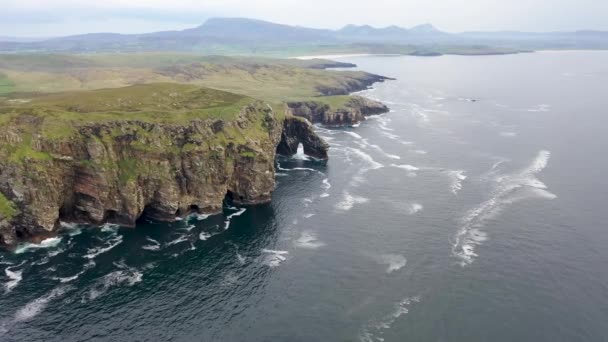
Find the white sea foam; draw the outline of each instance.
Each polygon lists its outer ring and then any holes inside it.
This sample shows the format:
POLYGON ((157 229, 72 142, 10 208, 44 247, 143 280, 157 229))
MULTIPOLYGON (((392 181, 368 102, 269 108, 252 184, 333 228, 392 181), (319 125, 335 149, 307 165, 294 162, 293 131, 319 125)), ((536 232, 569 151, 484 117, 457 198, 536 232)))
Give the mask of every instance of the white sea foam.
POLYGON ((368 139, 363 139, 364 144, 376 150, 386 157, 392 159, 401 159, 401 157, 397 155, 387 153, 379 146, 375 144, 371 144, 366 140, 368 139))
POLYGON ((418 150, 414 150, 412 151, 413 153, 423 155, 428 154, 428 152, 424 150, 416 149, 418 150))
MULTIPOLYGON (((231 221, 231 220, 233 217, 242 215, 246 210, 246 208, 241 208, 236 212, 231 214, 226 217, 224 229, 226 230, 229 228, 231 221)), ((234 209, 236 209, 235 207, 234 209)))
POLYGON ((326 192, 326 193, 321 194, 319 197, 321 198, 325 198, 330 196, 330 194, 326 192))
POLYGON ((166 245, 170 246, 173 245, 179 244, 183 242, 189 241, 189 239, 188 235, 184 234, 185 235, 181 235, 175 239, 166 243, 166 245))
POLYGON ((266 255, 263 261, 264 264, 270 267, 277 267, 281 265, 286 259, 287 261, 287 255, 290 253, 287 251, 280 251, 276 250, 262 249, 262 252, 266 254, 266 255))
POLYGON ((278 172, 274 174, 276 175, 274 176, 280 177, 284 177, 289 175, 286 173, 282 173, 278 172))
POLYGON ((19 267, 23 265, 23 263, 19 264, 21 265, 14 266, 10 266, 5 269, 5 275, 10 279, 9 281, 5 283, 4 288, 5 286, 5 293, 11 292, 21 281, 22 280, 22 276, 23 270, 12 270, 15 268, 19 267))
POLYGON ((244 265, 246 262, 246 257, 242 256, 237 250, 236 255, 237 259, 241 265, 244 265))
POLYGON ((461 189, 462 191, 462 185, 463 181, 467 179, 467 176, 465 174, 466 171, 462 170, 451 170, 449 171, 445 171, 445 172, 448 176, 450 180, 450 186, 452 193, 456 195, 461 189))
POLYGON ((415 214, 423 210, 424 206, 418 203, 410 203, 408 209, 408 213, 411 215, 415 214))
POLYGON ((91 268, 86 265, 90 265, 86 263, 84 269, 72 276, 68 277, 52 277, 52 279, 57 280, 58 280, 62 283, 66 283, 71 282, 79 278, 79 276, 85 273, 87 269, 91 268))
POLYGON ((407 260, 403 255, 397 254, 383 254, 375 258, 381 265, 387 265, 386 273, 391 273, 400 269, 406 266, 407 260))
POLYGON ((47 294, 31 301, 21 308, 15 313, 14 320, 15 322, 19 322, 26 321, 30 320, 42 312, 48 305, 51 301, 60 297, 64 295, 70 288, 66 286, 59 286, 52 290, 47 294))
POLYGON ((357 139, 363 139, 361 138, 363 137, 358 134, 354 132, 348 131, 343 131, 344 133, 353 137, 357 139))
POLYGON ((328 178, 325 178, 322 182, 322 188, 328 190, 331 188, 331 185, 328 178))
POLYGON ((156 251, 160 250, 161 246, 160 242, 149 237, 146 237, 146 240, 150 242, 151 244, 146 245, 142 246, 142 249, 152 251, 156 251))
POLYGON ((363 197, 352 195, 348 192, 344 192, 342 201, 338 202, 335 206, 336 209, 344 211, 347 211, 353 208, 355 204, 363 204, 369 202, 369 199, 363 197))
POLYGON ((308 231, 303 231, 300 236, 295 242, 295 246, 300 248, 311 249, 316 249, 321 247, 325 245, 325 244, 318 239, 315 233, 308 231))
POLYGON ((206 219, 210 217, 212 215, 206 214, 195 213, 190 216, 192 217, 198 221, 201 221, 206 219))
POLYGON ((205 232, 201 232, 199 235, 199 239, 203 241, 207 240, 208 239, 212 236, 210 233, 205 232))
POLYGON ((82 233, 82 229, 81 228, 78 224, 74 223, 70 223, 61 221, 60 224, 61 228, 67 230, 69 236, 76 236, 81 234, 82 233))
POLYGON ((109 251, 117 246, 123 242, 123 238, 122 235, 116 235, 114 236, 104 243, 104 246, 88 249, 87 254, 83 256, 85 258, 92 259, 100 255, 109 251))
POLYGON ((123 285, 132 286, 142 281, 143 277, 143 273, 136 269, 122 264, 114 264, 121 269, 105 275, 89 292, 88 300, 93 300, 106 293, 110 288, 123 285))
POLYGON ((509 138, 517 136, 517 133, 515 132, 500 132, 500 136, 504 137, 509 138))
POLYGON ((313 213, 308 213, 306 214, 305 214, 302 216, 306 219, 310 218, 316 215, 313 213))
POLYGON ((420 168, 407 164, 398 165, 394 164, 391 164, 392 167, 400 168, 409 171, 416 171, 420 170, 420 168))
POLYGON ((309 156, 307 156, 304 152, 304 147, 302 143, 299 143, 297 148, 296 155, 295 153, 292 157, 292 159, 299 160, 306 160, 304 161, 310 160, 309 156))
POLYGON ((526 110, 526 111, 531 112, 547 112, 550 110, 551 106, 547 104, 541 104, 539 105, 538 105, 526 110))
POLYGON ((494 218, 503 210, 505 206, 525 199, 534 198, 553 199, 558 197, 547 190, 547 186, 535 176, 547 167, 551 152, 542 150, 528 167, 515 173, 495 178, 497 184, 496 188, 489 199, 468 211, 466 215, 462 218, 462 222, 452 242, 452 252, 453 256, 460 260, 460 265, 465 266, 471 264, 478 255, 475 250, 475 247, 487 239, 487 234, 481 230, 489 220, 494 218))
POLYGON ((386 330, 390 329, 396 320, 403 315, 408 313, 411 305, 418 303, 422 300, 418 295, 414 297, 408 297, 395 304, 393 310, 390 314, 386 315, 380 319, 374 319, 368 322, 362 329, 359 335, 359 340, 362 342, 380 342, 384 341, 383 335, 386 330))
POLYGON ((16 254, 20 254, 33 250, 45 248, 52 248, 58 246, 62 239, 61 237, 52 237, 54 238, 49 238, 42 240, 39 244, 31 243, 25 243, 18 246, 15 251, 16 254))
POLYGON ((381 134, 388 138, 392 140, 399 140, 400 137, 399 136, 394 134, 387 131, 382 131, 381 134))
POLYGON ((384 165, 381 164, 377 162, 368 154, 358 149, 350 147, 345 148, 345 150, 348 156, 355 156, 365 162, 368 165, 365 167, 361 167, 361 172, 382 168, 384 165))
POLYGON ((102 232, 108 232, 113 233, 117 232, 120 227, 119 225, 110 223, 107 223, 103 225, 101 229, 102 232))

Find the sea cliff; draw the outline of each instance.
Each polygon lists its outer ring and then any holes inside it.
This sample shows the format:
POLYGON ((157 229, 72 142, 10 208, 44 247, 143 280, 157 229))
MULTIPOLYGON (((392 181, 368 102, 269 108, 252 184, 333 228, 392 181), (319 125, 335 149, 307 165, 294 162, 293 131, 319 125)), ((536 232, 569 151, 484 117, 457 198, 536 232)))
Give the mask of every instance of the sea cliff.
POLYGON ((319 123, 331 127, 338 127, 355 125, 366 119, 366 116, 385 113, 389 111, 388 107, 382 103, 359 96, 350 96, 342 103, 338 105, 333 105, 320 100, 314 100, 291 102, 288 103, 289 112, 294 116, 302 117, 313 123, 319 123))
POLYGON ((9 245, 51 234, 60 228, 60 221, 98 225, 108 222, 132 227, 141 216, 162 221, 171 221, 190 212, 215 213, 220 212, 226 195, 238 204, 254 204, 268 202, 275 187, 275 158, 277 151, 290 156, 301 142, 308 154, 320 159, 327 159, 327 146, 313 131, 308 121, 291 116, 283 105, 274 105, 242 96, 210 89, 174 84, 154 84, 122 88, 44 96, 31 99, 12 99, 0 105, 0 119, 3 129, 0 135, 0 244, 9 245))

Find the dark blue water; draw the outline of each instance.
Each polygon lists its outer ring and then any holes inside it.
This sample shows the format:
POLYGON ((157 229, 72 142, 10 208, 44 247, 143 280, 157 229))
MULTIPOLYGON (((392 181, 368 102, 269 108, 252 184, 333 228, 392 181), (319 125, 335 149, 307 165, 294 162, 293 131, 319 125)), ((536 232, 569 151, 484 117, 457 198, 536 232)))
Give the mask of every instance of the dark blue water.
POLYGON ((18 253, 1 252, 0 340, 7 341, 552 341, 608 341, 608 234, 606 230, 608 194, 606 167, 608 52, 549 52, 508 56, 418 58, 414 57, 350 57, 361 69, 397 78, 362 94, 389 103, 393 112, 372 118, 353 129, 318 131, 331 142, 331 160, 325 165, 300 158, 279 161, 278 187, 271 205, 242 208, 226 207, 223 215, 187 218, 171 225, 146 223, 134 229, 73 227, 57 239, 45 241, 44 246, 22 246, 18 253))

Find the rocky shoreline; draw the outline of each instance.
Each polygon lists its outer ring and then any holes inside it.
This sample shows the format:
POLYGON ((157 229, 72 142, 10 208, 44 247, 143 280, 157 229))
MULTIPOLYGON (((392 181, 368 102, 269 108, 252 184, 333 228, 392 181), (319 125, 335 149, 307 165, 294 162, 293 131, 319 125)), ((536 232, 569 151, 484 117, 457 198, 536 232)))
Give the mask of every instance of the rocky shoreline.
MULTIPOLYGON (((224 200, 229 197, 235 204, 250 205, 270 202, 275 185, 275 159, 277 154, 290 156, 296 153, 298 146, 302 142, 306 154, 321 160, 327 160, 329 146, 315 133, 311 123, 320 123, 331 127, 355 125, 368 115, 388 112, 386 105, 354 95, 344 107, 336 110, 313 101, 289 103, 279 113, 267 104, 258 101, 243 108, 233 120, 194 120, 181 124, 156 123, 134 120, 93 122, 79 125, 75 134, 68 139, 56 140, 39 133, 31 134, 25 127, 37 127, 40 119, 33 115, 21 114, 16 121, 8 124, 0 137, 1 154, 0 165, 0 245, 12 246, 24 241, 36 241, 54 234, 61 229, 60 222, 96 225, 108 223, 131 227, 142 217, 160 221, 173 221, 178 217, 192 213, 213 214, 221 212, 224 200), (27 154, 21 155, 9 146, 27 144, 27 154)), ((353 92, 366 89, 375 81, 387 79, 379 76, 347 85, 353 92)))

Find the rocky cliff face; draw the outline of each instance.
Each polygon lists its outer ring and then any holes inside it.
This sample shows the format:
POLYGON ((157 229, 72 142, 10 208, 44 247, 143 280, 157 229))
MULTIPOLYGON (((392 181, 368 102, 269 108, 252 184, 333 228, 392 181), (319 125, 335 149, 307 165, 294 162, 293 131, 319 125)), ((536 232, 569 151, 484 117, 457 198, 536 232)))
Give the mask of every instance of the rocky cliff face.
POLYGON ((392 78, 387 77, 369 73, 363 73, 357 77, 348 78, 341 81, 340 85, 334 86, 318 86, 317 89, 318 92, 326 96, 341 95, 346 95, 350 94, 354 92, 361 91, 367 89, 373 85, 374 83, 383 82, 387 80, 392 80, 392 78))
POLYGON ((317 158, 327 158, 327 145, 316 136, 306 121, 278 115, 266 104, 255 103, 242 109, 235 120, 193 120, 183 124, 149 122, 133 120, 118 120, 79 124, 68 138, 62 139, 49 138, 44 132, 31 128, 40 126, 40 117, 24 113, 11 122, 4 123, 0 138, 0 244, 11 244, 45 235, 58 229, 60 221, 96 224, 108 222, 132 227, 142 215, 158 220, 171 221, 177 216, 193 212, 215 213, 221 211, 223 199, 228 195, 238 204, 255 204, 269 201, 275 186, 275 155, 278 148, 281 153, 289 155, 295 153, 293 146, 303 142, 306 152, 317 158))
POLYGON ((291 114, 295 116, 302 117, 313 123, 320 123, 324 125, 332 127, 351 126, 359 123, 364 120, 366 116, 371 115, 385 113, 389 111, 388 107, 382 103, 358 96, 352 96, 341 108, 333 108, 328 104, 321 102, 314 101, 292 102, 287 105, 291 114))
POLYGON ((304 153, 307 155, 317 159, 328 159, 328 153, 329 145, 318 136, 314 131, 312 126, 308 120, 298 117, 290 116, 285 119, 281 141, 277 148, 277 153, 288 156, 296 154, 299 144, 302 143, 304 148, 304 153))

